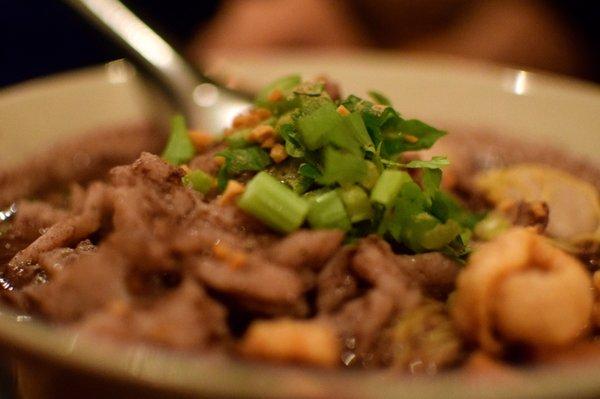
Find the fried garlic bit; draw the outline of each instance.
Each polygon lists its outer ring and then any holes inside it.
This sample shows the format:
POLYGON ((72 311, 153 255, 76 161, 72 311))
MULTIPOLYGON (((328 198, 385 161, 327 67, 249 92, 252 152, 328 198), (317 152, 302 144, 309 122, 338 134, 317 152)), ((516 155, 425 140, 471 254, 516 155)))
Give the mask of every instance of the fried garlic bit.
POLYGON ((573 342, 585 332, 590 322, 593 300, 591 276, 577 260, 552 245, 544 238, 525 228, 513 228, 487 243, 480 246, 458 278, 456 291, 451 310, 452 317, 459 330, 469 339, 479 344, 481 348, 489 353, 500 354, 503 349, 503 343, 519 343, 535 347, 542 347, 566 345, 573 342))
POLYGON ((296 362, 324 367, 334 367, 340 360, 340 345, 334 328, 324 322, 319 322, 285 319, 283 320, 261 320, 253 322, 241 342, 239 349, 242 354, 254 358, 260 358, 284 362, 296 362))

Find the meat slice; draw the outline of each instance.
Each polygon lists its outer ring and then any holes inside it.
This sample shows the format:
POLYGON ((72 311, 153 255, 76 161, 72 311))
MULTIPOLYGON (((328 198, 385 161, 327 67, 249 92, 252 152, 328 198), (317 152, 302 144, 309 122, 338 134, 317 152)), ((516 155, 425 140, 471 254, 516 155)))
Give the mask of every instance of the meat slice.
POLYGON ((404 275, 398 266, 396 260, 396 256, 391 249, 390 245, 381 238, 377 236, 370 236, 360 241, 351 265, 353 271, 360 277, 394 299, 396 305, 400 309, 408 309, 413 307, 420 301, 420 291, 417 286, 404 275))
POLYGON ((68 217, 69 213, 65 210, 56 208, 44 202, 23 200, 18 203, 17 207, 18 211, 12 224, 13 231, 23 237, 33 241, 39 236, 48 228, 60 221, 68 217))
POLYGON ((455 261, 438 252, 432 252, 414 255, 395 255, 396 264, 405 275, 412 281, 417 283, 422 289, 424 294, 434 298, 444 300, 454 289, 455 285, 455 281, 461 269, 461 265, 455 261))
POLYGON ((293 233, 271 246, 267 252, 267 257, 276 263, 287 266, 294 269, 304 268, 319 269, 339 248, 344 237, 344 232, 339 230, 300 230, 293 233))
POLYGON ((56 248, 69 246, 71 244, 76 243, 86 238, 99 229, 107 206, 107 197, 110 189, 103 183, 94 183, 89 187, 84 203, 82 213, 67 218, 55 224, 51 227, 42 235, 27 247, 15 255, 15 257, 9 262, 8 268, 17 268, 32 264, 36 262, 41 254, 56 248))
POLYGON ((127 267, 126 260, 117 253, 114 249, 104 245, 98 252, 81 255, 76 262, 65 268, 51 280, 44 284, 32 284, 24 288, 33 308, 44 317, 54 321, 68 322, 77 320, 86 315, 97 310, 110 302, 128 297, 125 282, 127 267))
POLYGON ((192 258, 186 262, 186 266, 197 279, 214 290, 241 300, 248 299, 271 304, 292 304, 300 299, 304 290, 304 285, 300 276, 286 268, 274 264, 260 257, 250 255, 243 266, 236 268, 211 257, 202 257, 192 258))
POLYGON ((317 296, 316 300, 317 310, 320 314, 325 313, 329 313, 337 309, 343 303, 347 300, 357 295, 358 291, 356 278, 352 274, 349 269, 350 263, 355 253, 355 249, 351 247, 347 246, 336 253, 327 263, 317 277, 317 296))
POLYGON ((149 304, 142 302, 128 302, 118 299, 109 303, 99 312, 91 315, 75 325, 85 333, 112 338, 118 340, 162 346, 182 350, 213 350, 227 341, 228 332, 225 320, 225 309, 211 298, 196 284, 191 281, 186 281, 177 289, 157 298, 149 304))
POLYGON ((378 365, 380 359, 376 359, 374 351, 382 331, 390 322, 395 313, 396 305, 392 297, 380 289, 372 289, 362 296, 346 303, 339 312, 334 315, 325 317, 326 320, 333 320, 346 351, 342 354, 342 360, 346 366, 370 367, 378 365))
POLYGON ((81 255, 95 251, 97 248, 89 240, 85 240, 79 243, 75 249, 71 248, 58 248, 44 253, 40 255, 38 262, 39 267, 43 270, 46 276, 50 278, 53 278, 65 268, 74 263, 79 259, 81 255))

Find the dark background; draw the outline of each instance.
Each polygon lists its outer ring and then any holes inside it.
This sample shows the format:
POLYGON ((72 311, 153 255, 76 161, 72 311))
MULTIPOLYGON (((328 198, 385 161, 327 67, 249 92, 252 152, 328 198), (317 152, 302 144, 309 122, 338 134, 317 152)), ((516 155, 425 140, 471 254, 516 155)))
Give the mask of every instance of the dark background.
MULTIPOLYGON (((123 52, 91 27, 59 0, 0 0, 0 88, 29 79, 54 73, 96 64, 125 56, 123 52)), ((160 33, 180 47, 186 45, 188 40, 208 21, 214 16, 219 6, 220 1, 202 0, 197 1, 175 0, 127 0, 123 2, 153 24, 160 33)), ((587 59, 587 64, 583 70, 573 71, 574 75, 581 78, 599 81, 600 76, 598 39, 600 35, 598 28, 600 16, 593 2, 579 1, 555 1, 545 2, 558 12, 578 39, 581 50, 587 59)), ((377 47, 379 43, 375 39, 370 45, 377 47)))

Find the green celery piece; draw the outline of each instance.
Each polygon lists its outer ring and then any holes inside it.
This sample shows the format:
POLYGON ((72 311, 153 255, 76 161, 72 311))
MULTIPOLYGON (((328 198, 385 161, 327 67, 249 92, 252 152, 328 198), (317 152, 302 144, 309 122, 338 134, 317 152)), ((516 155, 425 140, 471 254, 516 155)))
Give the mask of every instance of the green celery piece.
POLYGON ((305 219, 309 209, 309 205, 308 201, 301 197, 284 184, 280 182, 274 177, 263 171, 254 176, 247 185, 245 191, 240 197, 237 203, 240 208, 260 220, 268 226, 282 233, 289 233, 297 229, 301 226, 305 219))
POLYGON ((284 139, 286 152, 292 157, 297 158, 301 158, 306 154, 298 136, 293 117, 293 112, 289 112, 280 117, 275 126, 275 131, 284 139))
POLYGON ((404 242, 406 237, 406 232, 414 222, 413 219, 418 214, 425 212, 427 205, 427 199, 417 184, 411 180, 403 184, 393 204, 393 212, 390 220, 383 220, 383 223, 386 223, 387 228, 394 239, 400 242, 404 242))
POLYGON ((165 148, 162 154, 162 158, 172 165, 179 165, 189 161, 196 155, 197 151, 192 141, 189 136, 185 120, 182 115, 177 115, 172 118, 171 125, 171 132, 165 148))
POLYGON ((354 223, 373 218, 373 210, 367 193, 360 187, 356 185, 352 185, 352 186, 340 188, 337 191, 343 202, 349 217, 350 217, 350 222, 354 223))
POLYGON ((331 132, 341 128, 341 116, 337 113, 336 108, 333 102, 327 101, 311 112, 298 118, 297 125, 303 143, 306 148, 310 150, 315 150, 321 148, 327 141, 327 135, 331 132))
POLYGON ((375 164, 371 161, 366 160, 365 162, 367 167, 367 172, 365 178, 359 183, 368 190, 371 190, 375 185, 380 175, 379 170, 375 164))
POLYGON ((292 93, 293 89, 299 84, 301 83, 301 79, 300 75, 294 74, 292 75, 284 76, 270 83, 262 88, 258 93, 255 99, 256 105, 261 106, 266 106, 268 107, 271 103, 267 100, 270 93, 277 89, 281 91, 284 97, 292 93))
POLYGON ((457 221, 460 225, 468 229, 473 229, 475 225, 486 215, 474 213, 465 208, 452 194, 439 190, 433 194, 432 198, 431 213, 443 222, 445 222, 450 219, 457 221))
POLYGON ((306 177, 313 179, 317 179, 321 177, 321 173, 317 167, 309 163, 303 163, 299 166, 298 171, 298 173, 306 177))
POLYGON ((386 169, 382 172, 373 189, 371 192, 371 201, 379 203, 387 207, 389 207, 397 196, 405 183, 412 182, 410 175, 404 171, 386 169))
POLYGON ((246 129, 241 129, 234 132, 228 136, 225 137, 224 140, 229 146, 231 148, 244 148, 249 146, 253 144, 249 140, 250 132, 251 134, 252 129, 248 128, 244 128, 246 129))
POLYGON ((450 165, 450 161, 444 156, 434 156, 429 160, 414 160, 402 166, 406 168, 413 168, 434 169, 440 169, 446 166, 450 165))
POLYGON ((191 188, 195 190, 205 194, 212 188, 213 182, 213 177, 201 170, 192 170, 182 177, 182 182, 186 187, 191 188))
POLYGON ((350 229, 350 221, 341 198, 335 190, 333 190, 310 197, 310 207, 308 212, 307 219, 312 228, 317 229, 340 229, 346 231, 350 229))
POLYGON ((338 182, 341 186, 349 185, 363 181, 367 175, 367 165, 364 159, 350 153, 345 153, 328 145, 323 152, 323 169, 322 176, 316 181, 323 185, 331 185, 338 182))
POLYGON ((228 148, 218 153, 217 155, 224 157, 226 160, 224 167, 229 176, 237 175, 246 171, 260 171, 264 169, 272 163, 272 160, 266 151, 257 146, 251 146, 251 147, 235 149, 228 148))

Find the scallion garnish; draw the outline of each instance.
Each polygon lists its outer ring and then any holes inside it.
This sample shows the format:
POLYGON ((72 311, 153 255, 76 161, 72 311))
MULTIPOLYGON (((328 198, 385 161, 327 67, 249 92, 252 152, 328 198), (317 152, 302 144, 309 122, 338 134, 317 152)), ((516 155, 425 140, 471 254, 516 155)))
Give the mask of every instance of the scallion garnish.
POLYGON ((196 149, 189 135, 185 120, 182 115, 177 115, 172 118, 171 125, 171 132, 165 148, 162 154, 162 158, 168 162, 175 165, 179 165, 189 161, 196 155, 196 149))
POLYGON ((254 176, 247 185, 245 191, 239 199, 237 203, 241 209, 257 218, 270 227, 278 231, 285 233, 291 232, 299 228, 305 220, 309 207, 308 201, 296 194, 288 187, 267 173, 263 171, 254 176))
POLYGON ((210 175, 201 170, 192 170, 187 173, 182 177, 182 181, 184 185, 195 190, 205 194, 212 188, 214 180, 210 175))

